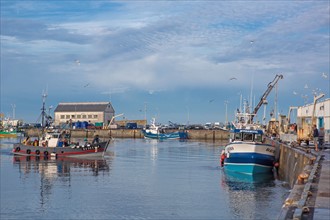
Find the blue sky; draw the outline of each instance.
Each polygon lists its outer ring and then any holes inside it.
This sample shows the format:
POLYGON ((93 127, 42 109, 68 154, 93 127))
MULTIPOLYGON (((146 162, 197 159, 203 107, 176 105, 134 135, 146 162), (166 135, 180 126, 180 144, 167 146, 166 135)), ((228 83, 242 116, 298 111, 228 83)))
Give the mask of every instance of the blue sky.
MULTIPOLYGON (((251 92, 254 107, 276 74, 283 74, 284 78, 278 82, 277 109, 279 114, 287 114, 289 106, 300 106, 313 101, 313 94, 323 92, 329 99, 329 20, 330 8, 329 1, 106 1, 102 0, 56 1, 1 0, 1 111, 7 116, 13 117, 13 105, 15 105, 15 117, 28 122, 36 122, 40 114, 42 92, 47 90, 48 95, 46 105, 56 107, 59 102, 111 101, 117 114, 124 113, 125 119, 144 119, 146 105, 146 118, 156 117, 157 121, 165 124, 169 121, 180 123, 200 123, 225 121, 226 103, 228 119, 233 120, 234 112, 240 105, 240 94, 249 101, 251 92)), ((268 97, 267 116, 274 107, 275 89, 268 97)), ((263 106, 259 111, 257 119, 262 120, 263 106)))

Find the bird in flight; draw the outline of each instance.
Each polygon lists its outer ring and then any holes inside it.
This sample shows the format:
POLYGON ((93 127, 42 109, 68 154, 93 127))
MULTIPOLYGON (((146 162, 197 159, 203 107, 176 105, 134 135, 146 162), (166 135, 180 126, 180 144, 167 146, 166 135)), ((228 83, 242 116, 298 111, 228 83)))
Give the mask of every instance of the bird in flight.
POLYGON ((295 95, 299 94, 295 91, 293 91, 293 94, 295 95))
POLYGON ((237 80, 237 78, 235 77, 233 77, 228 80, 237 80))
POLYGON ((213 102, 215 99, 211 99, 210 101, 209 99, 209 103, 213 102))
POLYGON ((90 84, 91 83, 86 83, 88 84, 84 85, 84 88, 88 87, 90 84))
POLYGON ((329 76, 327 74, 323 72, 322 75, 323 78, 327 78, 329 76))
POLYGON ((79 65, 80 65, 80 61, 79 60, 75 60, 76 64, 79 65))

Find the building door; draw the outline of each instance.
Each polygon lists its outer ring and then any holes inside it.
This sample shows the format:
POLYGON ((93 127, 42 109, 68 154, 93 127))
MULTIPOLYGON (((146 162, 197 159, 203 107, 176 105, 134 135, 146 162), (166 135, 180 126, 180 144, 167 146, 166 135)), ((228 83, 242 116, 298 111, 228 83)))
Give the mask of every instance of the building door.
POLYGON ((324 127, 324 118, 322 117, 318 117, 318 128, 324 127))

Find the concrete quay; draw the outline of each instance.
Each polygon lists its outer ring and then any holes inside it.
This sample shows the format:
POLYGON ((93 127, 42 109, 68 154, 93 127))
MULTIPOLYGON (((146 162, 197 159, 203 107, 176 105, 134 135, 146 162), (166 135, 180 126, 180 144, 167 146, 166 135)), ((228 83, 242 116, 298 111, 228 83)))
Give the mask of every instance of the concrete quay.
MULTIPOLYGON (((76 138, 92 138, 96 135, 99 135, 100 138, 144 138, 143 134, 141 129, 72 129, 68 131, 71 133, 71 137, 76 138)), ((225 130, 205 130, 207 129, 199 130, 194 130, 186 130, 188 133, 188 139, 196 140, 215 141, 229 141, 229 131, 225 130)), ((25 135, 32 137, 36 137, 41 135, 41 129, 29 129, 25 131, 25 135)), ((166 130, 167 133, 173 132, 178 130, 166 130)))
POLYGON ((298 177, 293 187, 282 208, 279 220, 285 219, 302 220, 330 220, 330 144, 324 146, 324 149, 318 152, 314 151, 314 146, 303 147, 310 156, 316 158, 311 160, 312 164, 306 165, 302 173, 298 177))

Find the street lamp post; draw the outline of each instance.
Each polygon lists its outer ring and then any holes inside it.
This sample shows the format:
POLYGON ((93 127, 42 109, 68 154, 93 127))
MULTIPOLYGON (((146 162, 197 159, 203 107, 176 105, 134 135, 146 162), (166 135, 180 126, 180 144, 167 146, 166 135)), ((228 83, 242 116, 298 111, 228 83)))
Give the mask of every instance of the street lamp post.
POLYGON ((225 126, 227 126, 228 122, 227 109, 228 101, 226 101, 224 102, 225 106, 225 126))
POLYGON ((11 104, 13 111, 13 119, 15 119, 15 111, 16 105, 15 104, 11 104))

